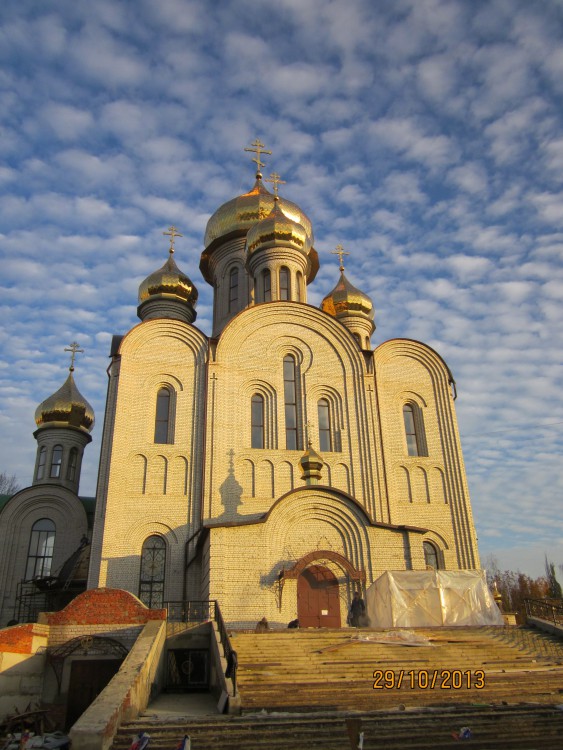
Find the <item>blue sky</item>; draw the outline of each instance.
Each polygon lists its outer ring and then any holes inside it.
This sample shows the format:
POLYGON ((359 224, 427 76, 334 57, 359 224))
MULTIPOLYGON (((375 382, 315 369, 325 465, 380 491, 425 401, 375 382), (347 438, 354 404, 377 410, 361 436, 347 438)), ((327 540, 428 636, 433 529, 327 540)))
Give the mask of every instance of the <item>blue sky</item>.
POLYGON ((424 340, 444 356, 458 383, 457 411, 482 558, 495 553, 500 566, 541 575, 544 552, 558 565, 563 563, 562 373, 563 213, 563 4, 558 0, 251 0, 97 0, 93 3, 5 1, 0 10, 0 244, 1 261, 0 468, 17 475, 23 486, 31 482, 35 450, 33 413, 38 403, 63 384, 69 361, 63 349, 75 340, 86 350, 77 363, 76 382, 98 415, 93 444, 87 450, 81 493, 94 495, 111 334, 125 332, 136 322, 137 286, 166 259, 168 241, 161 233, 173 223, 185 235, 176 241, 176 261, 200 289, 197 326, 210 333, 211 291, 198 270, 206 220, 221 203, 252 187, 253 165, 242 149, 258 136, 274 152, 263 172, 278 171, 286 182, 280 194, 300 204, 313 223, 322 268, 309 291, 309 302, 317 305, 338 280, 338 264, 330 252, 340 242, 351 254, 345 263, 350 280, 372 296, 377 311, 373 345, 397 336, 424 340))

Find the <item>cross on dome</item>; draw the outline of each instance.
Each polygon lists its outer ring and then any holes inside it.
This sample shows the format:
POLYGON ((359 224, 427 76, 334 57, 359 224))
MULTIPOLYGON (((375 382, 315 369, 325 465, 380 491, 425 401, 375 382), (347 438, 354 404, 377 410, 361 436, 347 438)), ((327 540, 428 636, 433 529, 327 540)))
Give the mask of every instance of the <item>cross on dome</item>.
POLYGON ((264 144, 257 138, 251 143, 251 147, 245 147, 244 151, 256 153, 257 156, 251 159, 257 164, 257 168, 256 179, 262 179, 261 167, 266 166, 260 159, 261 153, 270 155, 273 153, 269 150, 266 150, 264 144))
POLYGON ((279 184, 286 184, 286 181, 282 180, 279 174, 275 172, 270 173, 270 178, 267 178, 265 181, 273 184, 274 196, 277 201, 278 197, 279 184))
POLYGON ((334 251, 331 251, 331 254, 338 255, 339 259, 339 269, 342 273, 344 271, 343 258, 344 255, 348 256, 351 254, 348 252, 346 252, 341 244, 339 244, 334 251))
POLYGON ((177 231, 176 226, 170 226, 168 232, 163 232, 163 235, 170 236, 170 246, 169 250, 170 254, 173 254, 175 250, 174 246, 174 242, 176 237, 183 237, 183 235, 177 231))
POLYGON ((64 349, 65 352, 71 352, 71 364, 69 368, 69 372, 73 372, 75 368, 74 367, 75 357, 77 353, 84 353, 84 349, 81 349, 77 342, 72 342, 70 346, 64 349))

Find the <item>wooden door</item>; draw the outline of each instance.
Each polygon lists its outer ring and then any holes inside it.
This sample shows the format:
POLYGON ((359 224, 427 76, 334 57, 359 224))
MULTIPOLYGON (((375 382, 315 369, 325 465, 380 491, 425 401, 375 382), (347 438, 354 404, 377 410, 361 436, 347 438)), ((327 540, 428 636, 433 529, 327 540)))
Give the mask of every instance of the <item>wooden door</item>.
POLYGON ((102 691, 117 672, 122 662, 121 659, 87 659, 83 660, 74 660, 71 665, 71 671, 67 705, 66 720, 65 725, 68 730, 102 691))
POLYGON ((338 582, 334 574, 326 567, 319 565, 314 565, 305 569, 298 578, 298 617, 300 627, 322 627, 337 628, 341 627, 339 592, 338 582))

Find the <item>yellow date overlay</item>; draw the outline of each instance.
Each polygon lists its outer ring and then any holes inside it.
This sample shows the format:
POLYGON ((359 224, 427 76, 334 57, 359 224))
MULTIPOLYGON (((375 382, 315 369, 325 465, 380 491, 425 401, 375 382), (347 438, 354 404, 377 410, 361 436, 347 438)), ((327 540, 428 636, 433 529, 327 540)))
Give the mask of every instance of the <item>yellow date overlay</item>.
POLYGON ((483 689, 485 685, 485 672, 481 670, 460 670, 444 669, 440 670, 397 670, 374 670, 373 675, 373 690, 397 689, 406 688, 423 690, 428 689, 453 690, 472 689, 483 689))

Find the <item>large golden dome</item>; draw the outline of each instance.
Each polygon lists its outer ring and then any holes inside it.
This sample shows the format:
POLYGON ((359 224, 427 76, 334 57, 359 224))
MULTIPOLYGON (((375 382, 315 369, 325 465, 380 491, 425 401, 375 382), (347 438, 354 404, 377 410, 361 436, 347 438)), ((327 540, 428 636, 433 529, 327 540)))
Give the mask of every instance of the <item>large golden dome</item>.
MULTIPOLYGON (((265 188, 261 180, 257 179, 252 190, 225 203, 212 215, 207 224, 204 243, 206 248, 218 238, 235 232, 246 233, 254 223, 268 217, 274 205, 274 195, 265 188)), ((313 244, 313 234, 311 222, 302 210, 295 204, 281 197, 279 202, 282 212, 290 219, 303 227, 311 244, 313 244)))
POLYGON ((251 255, 260 248, 267 248, 281 246, 295 248, 307 256, 311 248, 311 243, 306 230, 301 224, 288 217, 280 208, 280 200, 276 201, 270 214, 262 220, 257 222, 249 229, 246 241, 247 253, 251 255))
POLYGON ((71 371, 67 379, 61 388, 38 406, 35 413, 35 421, 39 428, 48 426, 67 427, 76 427, 88 433, 93 429, 95 419, 93 409, 87 401, 80 393, 74 381, 71 371))
POLYGON ((185 301, 193 306, 196 302, 198 297, 198 291, 193 283, 177 266, 174 260, 172 253, 170 253, 169 257, 162 267, 148 276, 141 284, 139 288, 139 304, 152 297, 163 296, 171 297, 185 301))
POLYGON ((335 287, 323 300, 321 304, 322 310, 337 318, 343 315, 358 315, 372 319, 374 318, 374 308, 373 303, 369 296, 354 287, 345 276, 342 269, 340 279, 335 287))

